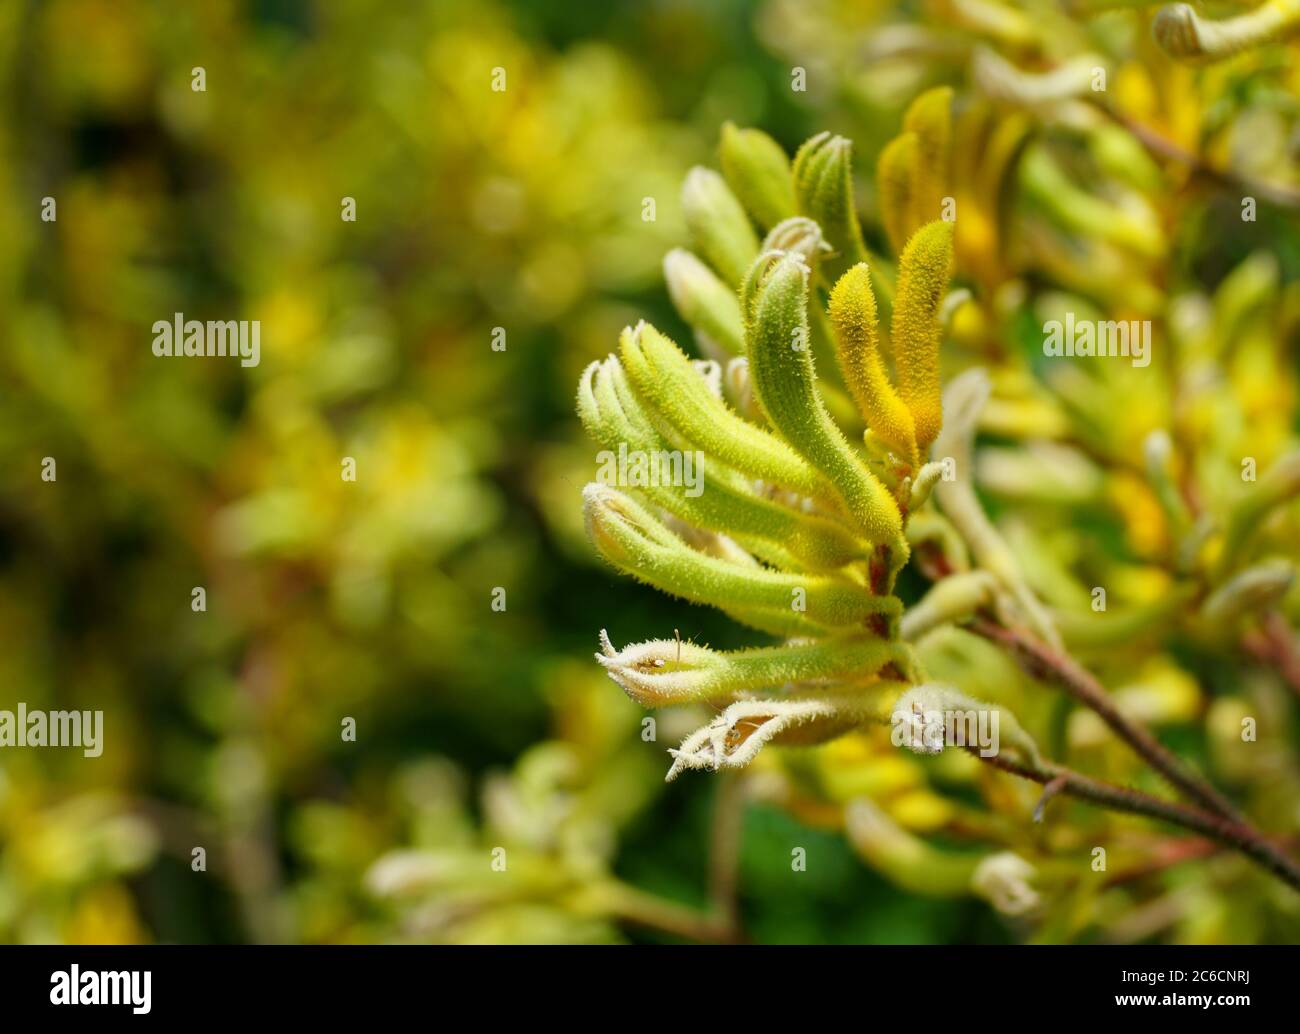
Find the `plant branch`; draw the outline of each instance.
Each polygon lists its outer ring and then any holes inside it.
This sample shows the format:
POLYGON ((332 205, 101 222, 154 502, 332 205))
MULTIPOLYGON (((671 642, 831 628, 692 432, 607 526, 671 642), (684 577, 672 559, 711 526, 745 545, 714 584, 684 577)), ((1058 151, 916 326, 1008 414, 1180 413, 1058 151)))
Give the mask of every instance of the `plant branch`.
POLYGON ((601 903, 606 914, 621 920, 674 935, 683 939, 704 943, 738 943, 740 939, 732 926, 719 922, 711 916, 616 881, 612 881, 609 885, 602 888, 601 903))
POLYGON ((1259 628, 1248 633, 1242 640, 1243 647, 1256 659, 1273 667, 1294 695, 1300 698, 1300 644, 1282 614, 1272 610, 1262 618, 1259 628))
POLYGON ((1197 155, 1186 150, 1152 129, 1102 103, 1094 102, 1096 108, 1128 131, 1155 156, 1185 165, 1193 174, 1223 186, 1245 191, 1252 196, 1257 196, 1280 207, 1294 210, 1300 207, 1300 193, 1287 186, 1258 180, 1216 167, 1197 155))
POLYGON ((973 631, 1007 648, 1026 672, 1036 678, 1053 683, 1098 714, 1105 724, 1175 788, 1202 808, 1234 824, 1245 824, 1244 816, 1213 787, 1187 767, 1145 729, 1119 712, 1106 690, 1093 676, 1067 655, 1057 651, 1020 631, 1007 628, 986 618, 977 617, 971 625, 973 631))
POLYGON ((973 755, 1001 770, 1041 784, 1053 786, 1057 792, 1113 810, 1153 818, 1191 830, 1245 855, 1295 889, 1300 891, 1300 865, 1283 854, 1258 831, 1246 823, 1233 821, 1170 801, 1165 801, 1142 792, 1105 783, 1059 765, 1044 761, 1035 767, 997 755, 983 758, 977 750, 969 750, 973 755))

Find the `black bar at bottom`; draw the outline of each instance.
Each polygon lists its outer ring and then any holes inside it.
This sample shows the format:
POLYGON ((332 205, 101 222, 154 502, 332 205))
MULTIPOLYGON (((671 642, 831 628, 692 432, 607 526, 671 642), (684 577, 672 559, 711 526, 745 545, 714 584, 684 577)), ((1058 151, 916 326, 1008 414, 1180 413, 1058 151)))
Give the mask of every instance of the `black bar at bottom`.
POLYGON ((215 1021, 270 1017, 338 1022, 380 1018, 395 1008, 436 1025, 468 1014, 491 1022, 513 1015, 533 1024, 585 1016, 617 1020, 610 998, 623 999, 629 1016, 734 1018, 737 1010, 767 1022, 781 1017, 808 1020, 838 1000, 865 1023, 999 1016, 1005 1021, 1143 1013, 1188 1016, 1199 1013, 1223 1021, 1246 1013, 1284 1015, 1294 1005, 1300 949, 1293 947, 921 947, 463 947, 385 946, 359 947, 38 946, 0 948, 0 988, 7 1030, 29 1029, 13 1020, 97 1025, 108 1018, 132 1025, 193 1020, 215 1021))

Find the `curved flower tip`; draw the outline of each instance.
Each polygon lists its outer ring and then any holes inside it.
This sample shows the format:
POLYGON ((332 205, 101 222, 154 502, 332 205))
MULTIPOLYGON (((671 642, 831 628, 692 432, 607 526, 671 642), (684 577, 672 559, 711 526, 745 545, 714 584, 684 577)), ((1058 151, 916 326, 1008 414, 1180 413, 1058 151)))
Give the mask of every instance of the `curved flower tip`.
POLYGON ((1290 589, 1295 579, 1295 569, 1289 561, 1275 560, 1257 565, 1240 572, 1214 591, 1203 604, 1200 614, 1211 627, 1230 626, 1235 620, 1261 611, 1278 604, 1290 589))
POLYGON ((1160 9, 1157 13, 1152 26, 1153 35, 1162 48, 1169 54, 1180 57, 1195 57, 1204 54, 1204 45, 1201 39, 1199 19, 1190 4, 1178 3, 1160 9))
POLYGON ((987 96, 1006 103, 1027 106, 1054 104, 1088 94, 1097 69, 1105 68, 1105 62, 1097 55, 1085 54, 1046 72, 1034 73, 1023 71, 987 47, 977 47, 972 57, 971 70, 974 81, 987 96))
POLYGON ((731 652, 717 651, 677 638, 632 644, 619 652, 602 630, 601 651, 596 657, 614 681, 639 703, 651 707, 746 694, 778 686, 788 690, 825 685, 825 681, 875 675, 891 663, 903 669, 910 668, 910 653, 897 643, 869 635, 855 634, 828 640, 788 641, 782 645, 731 652))
POLYGON ((834 249, 824 238, 821 227, 815 220, 801 215, 783 220, 772 228, 763 241, 761 252, 793 252, 800 256, 809 266, 823 255, 832 253, 834 249))
POLYGON ((708 649, 682 640, 652 640, 630 645, 619 651, 615 650, 606 630, 600 632, 601 653, 594 655, 610 677, 633 699, 644 706, 655 707, 698 699, 709 691, 711 674, 718 665, 718 656, 708 649))
POLYGON ((983 859, 977 866, 971 878, 971 889, 978 896, 988 901, 1001 913, 1012 916, 1021 916, 1037 908, 1041 899, 1030 883, 1037 873, 1032 865, 1013 852, 999 852, 983 859))
POLYGON ((1020 725, 1014 714, 999 705, 973 699, 952 686, 938 683, 925 683, 908 689, 895 701, 891 718, 891 743, 920 754, 936 754, 948 747, 965 748, 985 758, 1001 755, 1008 746, 1029 763, 1037 765, 1039 761, 1037 746, 1020 725))
POLYGON ((1236 17, 1219 21, 1202 19, 1188 3, 1177 3, 1161 8, 1152 23, 1153 36, 1162 48, 1172 56, 1193 61, 1213 61, 1288 35, 1300 24, 1300 6, 1292 0, 1266 0, 1262 4, 1236 17))
POLYGON ((796 154, 792 167, 795 199, 800 214, 812 217, 823 229, 829 242, 846 265, 864 258, 865 251, 856 212, 851 167, 852 143, 846 138, 824 132, 809 139, 796 154))
POLYGON ((906 611, 900 623, 900 634, 904 639, 914 642, 935 628, 969 618, 980 608, 994 603, 999 586, 996 579, 989 571, 978 570, 952 574, 937 581, 925 596, 906 611))
POLYGON ((672 543, 672 535, 624 493, 594 481, 583 488, 584 516, 588 537, 606 559, 618 566, 636 567, 644 559, 647 544, 668 545, 672 543))
POLYGON ((909 689, 896 701, 891 718, 894 745, 906 747, 918 754, 938 754, 950 745, 945 732, 944 717, 960 696, 954 688, 938 684, 922 684, 909 689))
POLYGON ((421 849, 392 851, 374 863, 364 877, 365 888, 375 897, 388 898, 427 892, 433 887, 444 885, 456 871, 454 861, 449 854, 421 849))
POLYGON ((828 700, 805 699, 801 700, 763 700, 741 701, 728 706, 716 719, 686 738, 679 748, 668 750, 673 761, 664 781, 672 781, 685 769, 700 769, 743 768, 751 762, 764 745, 780 734, 820 719, 835 718, 837 707, 828 700))

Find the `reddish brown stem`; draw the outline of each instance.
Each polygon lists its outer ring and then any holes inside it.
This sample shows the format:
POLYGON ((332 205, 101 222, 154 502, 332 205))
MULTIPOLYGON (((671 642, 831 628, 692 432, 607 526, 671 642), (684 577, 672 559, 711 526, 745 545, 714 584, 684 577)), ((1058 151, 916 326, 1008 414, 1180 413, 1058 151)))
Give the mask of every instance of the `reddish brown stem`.
POLYGON ((1096 713, 1108 727, 1179 791, 1202 808, 1232 823, 1241 824, 1246 820, 1231 803, 1204 780, 1192 772, 1145 729, 1120 713, 1103 686, 1074 660, 1020 631, 1007 628, 985 618, 976 618, 971 625, 973 631, 1007 648, 1025 671, 1033 677, 1058 686, 1096 713))
POLYGON ((1272 667, 1296 696, 1300 698, 1300 643, 1281 613, 1273 611, 1264 616, 1258 628, 1246 634, 1242 641, 1243 646, 1255 659, 1272 667))
POLYGON ((1001 770, 1041 784, 1059 786, 1059 792, 1110 809, 1153 818, 1197 832, 1248 857, 1295 889, 1300 891, 1300 865, 1285 855, 1251 826, 1129 789, 1102 782, 1062 766, 1044 762, 1035 767, 998 755, 983 757, 976 751, 971 751, 975 756, 1001 770))

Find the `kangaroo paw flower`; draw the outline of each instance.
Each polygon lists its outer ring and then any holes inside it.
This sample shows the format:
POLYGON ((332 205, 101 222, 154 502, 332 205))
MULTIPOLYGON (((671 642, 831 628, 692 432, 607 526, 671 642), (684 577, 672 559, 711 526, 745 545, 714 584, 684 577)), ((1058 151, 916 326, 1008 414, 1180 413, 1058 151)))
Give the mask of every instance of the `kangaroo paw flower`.
POLYGON ((899 382, 899 395, 912 413, 918 447, 924 453, 939 434, 943 418, 939 364, 940 330, 938 314, 948 279, 952 258, 952 225, 937 220, 926 225, 911 238, 901 257, 893 311, 892 336, 899 382))
POLYGON ((971 889, 979 896, 987 900, 1001 913, 1011 916, 1020 916, 1034 911, 1040 905, 1040 897, 1030 884, 1036 874, 1035 867, 1014 852, 1000 852, 987 856, 978 863, 971 878, 971 889))
POLYGON ((920 465, 914 421, 911 413, 888 379, 879 349, 876 304, 866 263, 853 267, 840 278, 830 295, 829 316, 835 331, 838 353, 846 382, 871 432, 892 449, 914 470, 920 465))
POLYGON ((605 632, 601 631, 601 652, 595 656, 613 680, 642 706, 653 707, 776 689, 789 690, 825 681, 869 677, 891 663, 907 669, 911 666, 910 653, 903 644, 867 635, 845 636, 727 653, 679 640, 650 640, 615 651, 605 632))
POLYGON ((663 267, 665 280, 674 307, 686 322, 730 356, 743 353, 743 327, 739 304, 734 289, 730 288, 706 265, 690 252, 683 249, 674 249, 665 256, 663 267))
POLYGON ((1267 0, 1263 4, 1240 16, 1219 21, 1201 18, 1189 4, 1179 3, 1160 8, 1152 24, 1152 33, 1162 48, 1172 56, 1193 61, 1210 61, 1222 59, 1270 41, 1284 38, 1300 27, 1300 3, 1295 0, 1267 0))
POLYGON ((783 439, 741 417, 708 390, 685 356, 675 344, 650 325, 645 323, 624 331, 619 345, 623 366, 638 395, 666 425, 691 446, 752 477, 811 496, 833 497, 835 493, 824 477, 800 457, 783 439))
POLYGON ((757 262, 746 283, 747 298, 741 306, 748 309, 746 340, 750 370, 759 400, 774 427, 797 449, 802 457, 832 483, 868 539, 904 553, 901 513, 885 486, 869 471, 831 419, 817 391, 806 314, 809 268, 796 253, 768 253, 757 262))
POLYGON ((872 718, 874 704, 869 700, 855 702, 848 698, 827 697, 784 700, 745 700, 730 704, 715 720, 684 739, 679 748, 668 751, 673 760, 665 779, 670 782, 687 769, 718 770, 724 768, 743 768, 753 761, 763 746, 779 738, 797 737, 799 743, 810 743, 838 735, 872 718))
POLYGON ((878 596, 850 581, 825 575, 788 573, 742 566, 694 551, 659 519, 625 493, 594 482, 584 489, 584 512, 589 537, 604 558, 619 569, 672 595, 725 609, 748 608, 780 612, 830 627, 862 627, 876 615, 893 624, 901 613, 901 602, 894 596, 878 596))
POLYGON ((770 229, 796 214, 796 208, 790 160, 778 143, 761 130, 739 128, 727 122, 722 129, 719 154, 724 176, 737 197, 762 228, 770 229))
POLYGON ((682 208, 686 223, 697 249, 707 258, 725 282, 733 286, 738 283, 758 252, 759 241, 745 210, 719 174, 703 167, 695 167, 688 173, 682 190, 682 208))
POLYGON ((794 192, 799 213, 812 218, 822 227, 829 242, 845 265, 862 260, 866 255, 855 205, 851 168, 852 145, 848 139, 825 132, 813 137, 800 148, 793 162, 794 192))

